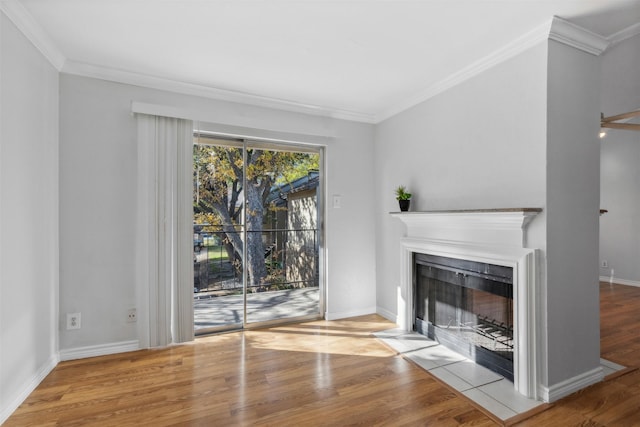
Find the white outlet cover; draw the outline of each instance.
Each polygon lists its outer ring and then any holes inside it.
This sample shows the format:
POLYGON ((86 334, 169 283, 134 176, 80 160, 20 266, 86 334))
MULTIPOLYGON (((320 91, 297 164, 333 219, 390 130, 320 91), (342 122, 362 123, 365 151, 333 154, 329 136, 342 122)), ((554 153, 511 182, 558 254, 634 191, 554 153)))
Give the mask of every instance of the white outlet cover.
POLYGON ((80 329, 81 327, 81 313, 67 313, 67 317, 66 328, 68 330, 80 329))

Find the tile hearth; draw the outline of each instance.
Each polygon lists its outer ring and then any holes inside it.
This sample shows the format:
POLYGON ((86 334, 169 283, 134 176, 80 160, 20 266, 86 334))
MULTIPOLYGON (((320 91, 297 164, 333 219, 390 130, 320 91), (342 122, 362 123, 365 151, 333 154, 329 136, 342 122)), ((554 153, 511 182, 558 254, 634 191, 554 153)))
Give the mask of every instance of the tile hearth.
MULTIPOLYGON (((410 332, 397 328, 373 333, 378 339, 406 358, 410 360, 491 413, 502 420, 506 420, 540 406, 543 402, 526 398, 515 390, 512 382, 428 338, 416 332, 410 332)), ((601 358, 601 365, 605 376, 625 368, 601 358)))

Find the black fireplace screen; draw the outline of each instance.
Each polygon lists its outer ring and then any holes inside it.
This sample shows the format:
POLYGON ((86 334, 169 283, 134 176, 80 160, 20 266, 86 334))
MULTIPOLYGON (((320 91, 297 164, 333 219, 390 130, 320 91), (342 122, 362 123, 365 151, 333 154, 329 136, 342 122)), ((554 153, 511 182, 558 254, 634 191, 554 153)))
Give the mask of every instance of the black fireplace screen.
POLYGON ((513 379, 513 269, 508 267, 424 254, 415 254, 415 329, 511 380, 513 379))

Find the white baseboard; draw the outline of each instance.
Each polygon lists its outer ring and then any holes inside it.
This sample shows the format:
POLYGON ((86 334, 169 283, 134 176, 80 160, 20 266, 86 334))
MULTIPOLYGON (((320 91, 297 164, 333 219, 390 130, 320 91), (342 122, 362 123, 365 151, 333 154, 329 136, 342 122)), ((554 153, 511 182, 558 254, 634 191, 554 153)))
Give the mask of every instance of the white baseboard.
POLYGON ((127 341, 89 346, 60 350, 60 360, 62 361, 86 358, 112 354, 139 350, 140 348, 138 340, 134 340, 130 341, 127 341))
POLYGON ((640 287, 640 281, 635 281, 623 279, 615 278, 614 276, 613 281, 611 277, 603 276, 599 276, 599 280, 603 282, 611 282, 611 279, 612 280, 614 284, 618 284, 637 287, 640 287))
POLYGON ((24 401, 37 387, 44 379, 56 366, 60 362, 58 355, 54 354, 46 361, 27 383, 23 389, 16 396, 6 407, 0 407, 0 425, 2 425, 9 417, 24 401))
POLYGON ((388 310, 378 306, 376 309, 376 313, 390 321, 391 321, 397 324, 397 315, 388 310))
POLYGON ((340 312, 325 312, 325 320, 334 320, 371 314, 376 314, 376 307, 370 307, 363 309, 350 311, 340 312))
POLYGON ((599 367, 553 385, 550 387, 540 386, 539 394, 544 402, 553 402, 591 385, 599 382, 603 380, 604 376, 602 368, 599 365, 599 367))

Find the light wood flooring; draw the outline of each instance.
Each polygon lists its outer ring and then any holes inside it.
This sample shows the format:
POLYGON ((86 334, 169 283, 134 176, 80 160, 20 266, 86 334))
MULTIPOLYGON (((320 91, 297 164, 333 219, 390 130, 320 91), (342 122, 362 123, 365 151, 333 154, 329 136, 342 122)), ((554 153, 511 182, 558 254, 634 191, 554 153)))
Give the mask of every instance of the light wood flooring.
MULTIPOLYGON (((469 400, 444 385, 414 364, 398 356, 371 336, 370 332, 392 328, 391 323, 375 314, 338 321, 318 321, 200 338, 193 343, 160 350, 148 350, 60 363, 6 422, 4 426, 72 426, 85 425, 108 426, 201 426, 262 425, 282 426, 363 425, 495 426, 500 424, 475 407, 469 400)), ((640 426, 640 371, 636 370, 593 386, 551 405, 549 409, 517 424, 523 426, 640 426)), ((601 283, 601 357, 626 366, 640 367, 640 288, 601 283)))

